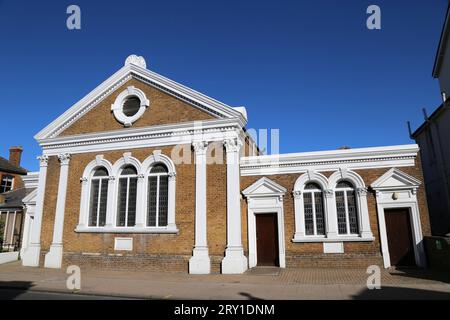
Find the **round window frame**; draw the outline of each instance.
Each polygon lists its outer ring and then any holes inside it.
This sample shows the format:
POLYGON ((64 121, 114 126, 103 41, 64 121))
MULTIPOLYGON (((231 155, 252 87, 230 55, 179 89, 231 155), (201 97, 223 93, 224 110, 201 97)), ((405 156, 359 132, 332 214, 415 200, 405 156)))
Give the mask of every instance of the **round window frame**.
POLYGON ((114 103, 112 104, 111 109, 117 121, 121 123, 126 127, 131 127, 133 123, 137 121, 144 113, 149 106, 150 106, 150 102, 143 91, 133 86, 129 86, 126 90, 122 91, 117 97, 114 103), (130 116, 125 115, 123 111, 124 104, 130 97, 137 97, 140 101, 140 107, 134 115, 130 116))

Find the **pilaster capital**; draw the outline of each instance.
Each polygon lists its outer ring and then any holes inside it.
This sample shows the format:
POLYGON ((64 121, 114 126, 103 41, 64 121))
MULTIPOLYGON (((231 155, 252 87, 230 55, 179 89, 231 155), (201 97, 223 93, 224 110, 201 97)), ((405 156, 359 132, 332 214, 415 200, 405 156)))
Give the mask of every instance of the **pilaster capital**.
POLYGON ((325 197, 330 198, 332 198, 334 194, 334 190, 330 189, 325 189, 324 192, 325 197))
POLYGON ((85 183, 89 182, 88 181, 88 178, 86 177, 81 177, 80 180, 80 182, 85 183))
POLYGON ((59 154, 58 157, 61 166, 66 165, 68 165, 70 161, 71 155, 67 153, 63 153, 65 154, 59 154))
POLYGON ((143 174, 138 174, 137 177, 139 180, 143 180, 145 177, 145 175, 143 174))
POLYGON ((207 146, 208 146, 208 142, 206 141, 194 141, 192 144, 192 146, 196 154, 206 154, 207 146))
POLYGON ((368 192, 366 188, 362 188, 360 187, 356 189, 356 192, 358 196, 366 196, 368 192))
POLYGON ((294 190, 292 193, 292 194, 295 200, 296 199, 300 199, 300 198, 302 194, 302 192, 298 190, 294 190))
POLYGON ((108 176, 109 183, 110 182, 114 182, 116 178, 115 176, 108 176))
POLYGON ((36 158, 38 159, 40 163, 40 167, 47 167, 48 165, 49 157, 47 155, 43 155, 36 158))
POLYGON ((232 152, 239 152, 243 144, 242 141, 236 138, 232 138, 234 139, 228 139, 224 140, 223 144, 224 144, 227 153, 232 152))
POLYGON ((169 172, 168 177, 169 175, 169 180, 174 180, 176 177, 176 172, 169 172))

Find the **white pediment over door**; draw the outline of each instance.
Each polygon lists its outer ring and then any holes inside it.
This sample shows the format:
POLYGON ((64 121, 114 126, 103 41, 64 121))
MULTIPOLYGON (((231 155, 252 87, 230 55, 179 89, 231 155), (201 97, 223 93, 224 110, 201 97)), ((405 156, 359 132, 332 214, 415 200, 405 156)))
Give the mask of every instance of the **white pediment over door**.
POLYGON ((396 168, 392 168, 387 172, 371 184, 371 186, 374 190, 395 189, 416 189, 422 182, 411 176, 396 168))
POLYGON ((287 190, 283 187, 275 182, 265 177, 263 177, 244 190, 242 193, 247 197, 257 196, 276 195, 283 195, 285 194, 287 190))

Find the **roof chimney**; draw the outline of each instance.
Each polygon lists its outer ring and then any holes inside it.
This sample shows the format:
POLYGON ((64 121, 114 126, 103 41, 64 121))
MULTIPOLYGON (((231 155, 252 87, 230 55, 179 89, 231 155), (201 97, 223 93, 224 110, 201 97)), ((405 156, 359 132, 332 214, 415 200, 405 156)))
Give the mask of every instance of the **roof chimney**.
POLYGON ((21 157, 23 149, 21 146, 14 146, 10 148, 9 162, 18 167, 20 167, 21 159, 21 157))

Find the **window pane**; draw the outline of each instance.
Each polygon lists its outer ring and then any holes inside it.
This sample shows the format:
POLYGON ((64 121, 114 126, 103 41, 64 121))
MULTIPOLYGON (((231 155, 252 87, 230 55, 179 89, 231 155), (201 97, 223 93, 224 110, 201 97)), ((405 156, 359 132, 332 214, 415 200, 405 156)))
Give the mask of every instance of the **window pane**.
POLYGON ((150 172, 151 173, 168 173, 168 169, 167 168, 164 164, 158 163, 159 164, 155 164, 152 168, 150 172))
POLYGON ((338 233, 341 234, 347 234, 346 217, 345 200, 344 191, 339 191, 337 192, 336 193, 336 207, 337 211, 338 227, 338 233))
POLYGON ((350 183, 346 181, 341 181, 337 184, 336 188, 353 188, 353 185, 350 183))
POLYGON ((99 226, 105 226, 106 220, 107 199, 108 189, 108 179, 102 179, 101 181, 100 179, 101 185, 100 205, 99 220, 99 226))
POLYGON ((137 175, 137 171, 136 170, 133 166, 130 165, 125 167, 122 170, 121 175, 137 175))
POLYGON ((130 178, 129 191, 128 213, 128 217, 127 226, 135 226, 136 208, 137 188, 137 178, 130 178))
POLYGON ((313 218, 312 195, 312 193, 304 193, 303 198, 304 196, 304 205, 305 225, 305 234, 308 235, 314 235, 313 218))
POLYGON ((158 225, 161 226, 167 226, 168 216, 168 176, 161 176, 160 178, 159 191, 159 212, 158 225))
POLYGON ((359 234, 358 220, 357 215, 357 208, 356 203, 355 192, 353 191, 347 191, 347 197, 348 207, 349 219, 350 233, 353 234, 359 234))
POLYGON ((12 190, 13 176, 7 175, 3 175, 0 184, 0 193, 2 193, 7 192, 12 190))
POLYGON ((126 206, 127 186, 127 178, 120 178, 119 180, 118 201, 118 210, 117 225, 120 226, 125 226, 126 206))
POLYGON ((123 112, 126 116, 130 117, 134 115, 139 111, 141 102, 140 103, 140 99, 137 97, 130 97, 126 99, 123 105, 123 112))
POLYGON ((316 218, 316 223, 317 235, 325 235, 325 227, 324 214, 323 201, 323 197, 322 192, 315 192, 314 195, 315 204, 316 218))
POLYGON ((97 215, 98 205, 99 185, 100 181, 98 180, 93 180, 91 184, 90 205, 89 223, 88 225, 93 227, 97 226, 97 215))
POLYGON ((148 180, 148 214, 147 225, 150 226, 156 226, 156 205, 157 185, 157 181, 158 177, 154 176, 150 176, 148 180))
POLYGON ((97 169, 96 170, 94 174, 94 177, 108 176, 108 172, 105 167, 101 167, 97 169))
POLYGON ((321 188, 318 184, 314 183, 309 183, 305 186, 305 190, 309 190, 313 189, 317 190, 321 190, 321 188))

